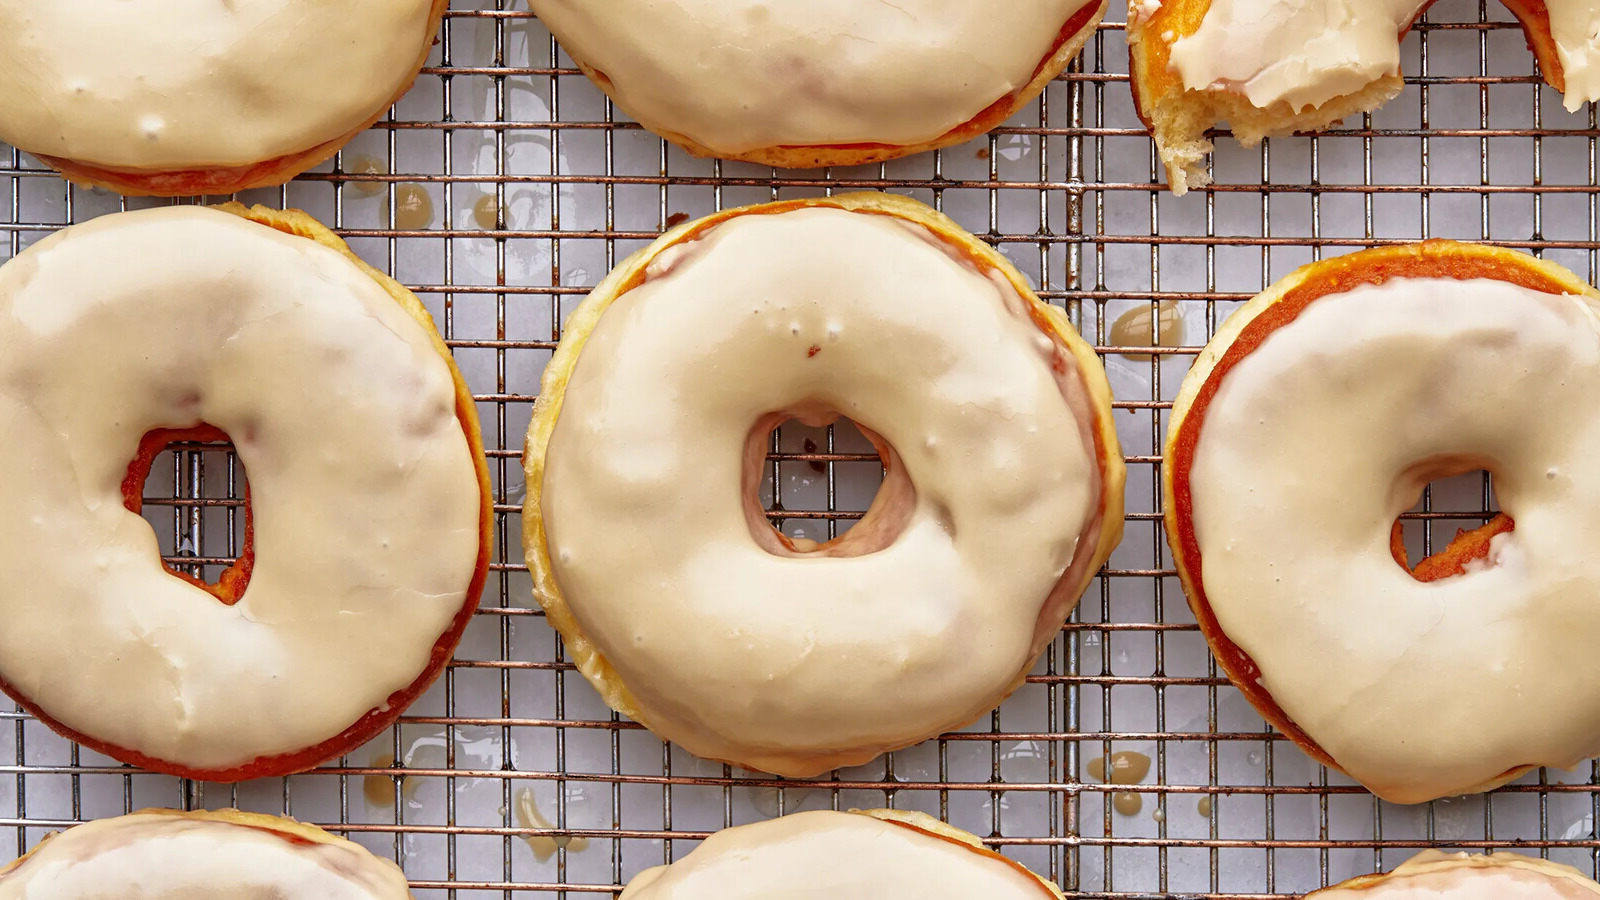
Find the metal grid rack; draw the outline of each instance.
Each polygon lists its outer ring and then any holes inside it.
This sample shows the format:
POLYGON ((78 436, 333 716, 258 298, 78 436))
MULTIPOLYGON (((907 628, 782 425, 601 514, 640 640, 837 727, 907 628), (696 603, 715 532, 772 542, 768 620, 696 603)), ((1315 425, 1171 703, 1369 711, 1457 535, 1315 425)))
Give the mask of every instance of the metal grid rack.
MULTIPOLYGON (((336 227, 363 256, 415 289, 433 312, 479 401, 495 494, 494 564, 482 606, 446 676, 386 734, 353 755, 304 775, 234 786, 195 783, 129 769, 60 739, 4 702, 0 717, 0 862, 24 851, 51 829, 144 806, 240 806, 325 824, 404 864, 419 897, 585 896, 612 893, 639 869, 681 856, 712 830, 804 808, 895 806, 937 813, 1083 897, 1255 897, 1295 893, 1397 863, 1422 845, 1521 848, 1595 871, 1600 769, 1533 773, 1492 794, 1405 808, 1381 803, 1270 732, 1214 666, 1183 599, 1160 535, 1159 458, 1165 411, 1194 352, 1236 304, 1303 261, 1377 243, 1441 235, 1516 245, 1597 278, 1596 118, 1593 106, 1569 115, 1539 82, 1517 26, 1499 5, 1447 0, 1405 40, 1406 91, 1378 112, 1316 138, 1276 139, 1252 151, 1221 141, 1214 188, 1176 199, 1157 186, 1154 150, 1131 110, 1122 25, 1103 24, 1076 66, 1007 126, 967 145, 877 166, 809 173, 692 159, 628 122, 580 75, 524 6, 511 0, 457 0, 423 77, 387 118, 328 164, 284 187, 240 199, 304 208, 336 227), (1020 691, 974 727, 817 781, 779 781, 698 761, 610 713, 572 668, 531 599, 520 550, 520 450, 540 372, 568 311, 613 264, 675 222, 729 205, 848 189, 904 191, 938 206, 1014 260, 1050 302, 1065 306, 1108 363, 1129 475, 1126 539, 1020 691), (1179 346, 1110 345, 1114 322, 1133 309, 1183 322, 1179 346), (1153 764, 1140 785, 1107 785, 1091 774, 1091 761, 1123 750, 1146 754, 1153 764), (1139 813, 1117 811, 1118 791, 1140 799, 1139 813)), ((214 574, 234 553, 244 476, 225 446, 178 445, 159 461, 146 487, 146 511, 173 566, 214 574)), ((878 475, 871 448, 850 430, 785 428, 775 437, 766 499, 786 533, 828 537, 861 515, 878 475)), ((147 202, 68 187, 34 160, 0 146, 0 261, 64 224, 147 202)), ((1483 522, 1494 501, 1487 476, 1466 476, 1430 490, 1406 522, 1414 556, 1456 525, 1483 522)))

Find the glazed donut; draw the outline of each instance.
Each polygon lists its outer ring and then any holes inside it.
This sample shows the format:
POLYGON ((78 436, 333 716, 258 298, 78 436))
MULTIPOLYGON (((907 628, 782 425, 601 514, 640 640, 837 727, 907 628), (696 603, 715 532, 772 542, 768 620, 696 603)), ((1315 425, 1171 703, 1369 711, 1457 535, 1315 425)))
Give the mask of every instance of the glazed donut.
POLYGON ((1199 356, 1175 400, 1166 443, 1165 518, 1169 543, 1190 604, 1220 664, 1262 715, 1318 761, 1346 772, 1385 800, 1407 803, 1490 789, 1537 765, 1570 767, 1600 750, 1600 658, 1592 652, 1599 581, 1588 551, 1600 529, 1600 472, 1587 455, 1600 436, 1600 418, 1589 414, 1600 394, 1600 294, 1564 269, 1516 252, 1444 240, 1365 251, 1301 268, 1234 312, 1199 356), (1412 569, 1405 555, 1397 521, 1429 480, 1482 468, 1491 472, 1503 512, 1412 569))
POLYGON ((652 131, 698 155, 798 168, 871 163, 964 142, 995 128, 1030 102, 1076 55, 1105 12, 1107 0, 1009 0, 1001 10, 983 3, 913 0, 878 4, 844 0, 667 0, 616 0, 602 5, 584 0, 530 0, 532 7, 580 68, 622 108, 652 131))
MULTIPOLYGON (((1139 115, 1154 136, 1172 191, 1176 194, 1211 183, 1204 164, 1213 147, 1205 132, 1225 121, 1242 144, 1252 147, 1265 137, 1320 129, 1353 115, 1375 109, 1401 91, 1399 41, 1433 0, 1129 0, 1128 25, 1131 82, 1139 115)), ((1600 98, 1600 7, 1586 0, 1501 0, 1519 20, 1546 81, 1563 94, 1568 111, 1600 98)))
POLYGON ((927 900, 1065 900, 1059 888, 1021 865, 984 847, 976 837, 920 812, 881 809, 865 811, 809 811, 716 832, 680 861, 640 872, 624 889, 621 900, 695 900, 711 896, 728 900, 757 900, 779 894, 792 900, 885 897, 915 897, 927 900))
POLYGON ((229 781, 300 771, 354 748, 387 726, 441 672, 475 607, 488 564, 490 500, 478 426, 470 396, 420 302, 404 288, 357 260, 339 240, 305 214, 229 205, 220 209, 174 207, 109 215, 53 234, 0 267, 0 532, 0 689, 61 734, 128 763, 198 779, 229 781), (167 441, 230 435, 249 480, 246 539, 240 558, 216 585, 199 586, 164 569, 153 530, 136 512, 148 461, 167 441))
POLYGON ((173 810, 153 809, 79 825, 47 838, 22 857, 0 869, 0 900, 80 900, 110 896, 130 900, 207 896, 238 897, 324 898, 328 900, 405 900, 410 897, 405 877, 394 863, 378 858, 357 844, 296 820, 233 810, 180 812, 173 810))
POLYGON ((701 757, 801 777, 860 762, 973 721, 1018 686, 1121 534, 1123 472, 1103 368, 1060 311, 1042 304, 1006 260, 941 215, 910 199, 872 193, 737 208, 680 226, 615 269, 571 317, 545 376, 527 439, 524 538, 537 596, 579 667, 613 708, 701 757), (756 497, 766 439, 773 426, 790 417, 818 426, 843 414, 855 420, 875 443, 888 473, 864 520, 835 541, 798 546, 770 527, 756 497))
POLYGON ((103 3, 0 0, 0 110, 0 140, 32 154, 76 183, 104 186, 129 195, 226 194, 250 188, 279 185, 331 156, 352 137, 372 124, 409 88, 427 56, 448 0, 353 0, 341 3, 276 0, 224 3, 213 0, 143 0, 103 3))
POLYGON ((1504 852, 1489 856, 1462 853, 1448 854, 1435 850, 1424 850, 1388 874, 1362 876, 1307 895, 1306 900, 1485 900, 1593 900, 1600 892, 1600 885, 1571 867, 1543 859, 1504 852))

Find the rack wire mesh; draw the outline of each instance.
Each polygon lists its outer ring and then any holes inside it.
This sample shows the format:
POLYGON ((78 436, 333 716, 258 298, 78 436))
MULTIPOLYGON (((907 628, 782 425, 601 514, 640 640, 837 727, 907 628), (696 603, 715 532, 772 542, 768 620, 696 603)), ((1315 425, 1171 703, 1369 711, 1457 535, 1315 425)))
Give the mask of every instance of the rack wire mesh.
MULTIPOLYGON (((445 677, 383 736, 350 756, 306 774, 233 786, 197 783, 130 769, 59 738, 6 702, 0 713, 0 863, 65 825, 147 806, 252 808, 318 822, 402 863, 419 897, 580 896, 614 893, 639 869, 681 857, 711 830, 805 808, 895 806, 938 814, 1063 885, 1070 897, 1258 897, 1299 892, 1397 863, 1421 846, 1521 849, 1596 871, 1600 768, 1535 772, 1494 793, 1405 808, 1380 802, 1271 732, 1217 670, 1184 602, 1160 534, 1161 434, 1173 394, 1195 351, 1236 304, 1302 262, 1373 244, 1430 237, 1477 239, 1524 248, 1597 278, 1596 109, 1570 114, 1540 81, 1517 26, 1499 5, 1445 0, 1404 41, 1405 92, 1380 110, 1317 137, 1278 138, 1250 151, 1220 140, 1213 188, 1177 199, 1159 188, 1154 150, 1131 109, 1122 25, 1102 24, 1073 68, 1006 126, 970 144, 883 165, 808 173, 693 159, 632 124, 580 75, 531 13, 510 0, 457 0, 422 78, 387 118, 314 173, 240 199, 304 208, 335 227, 361 255, 415 289, 432 311, 479 401, 495 494, 494 563, 482 606, 445 677), (1095 343, 1110 371, 1129 476, 1126 538, 1021 689, 996 712, 965 730, 811 782, 771 779, 692 758, 609 712, 574 670, 531 598, 520 548, 520 450, 539 376, 571 308, 613 264, 675 222, 726 206, 850 189, 903 191, 937 206, 1000 249, 1095 343), (1128 750, 1152 761, 1139 784, 1104 784, 1104 759, 1128 750), (1156 339, 1162 320, 1182 331, 1156 339)), ((146 482, 146 511, 171 566, 213 576, 236 552, 245 475, 226 445, 176 444, 146 482)), ((862 515, 880 473, 870 446, 848 427, 813 430, 788 425, 774 435, 765 501, 786 533, 825 539, 862 515)), ((67 223, 155 203, 70 187, 31 158, 0 146, 0 261, 67 223)), ((1477 474, 1432 487, 1405 521, 1414 559, 1452 526, 1481 523, 1494 507, 1489 476, 1477 474)))

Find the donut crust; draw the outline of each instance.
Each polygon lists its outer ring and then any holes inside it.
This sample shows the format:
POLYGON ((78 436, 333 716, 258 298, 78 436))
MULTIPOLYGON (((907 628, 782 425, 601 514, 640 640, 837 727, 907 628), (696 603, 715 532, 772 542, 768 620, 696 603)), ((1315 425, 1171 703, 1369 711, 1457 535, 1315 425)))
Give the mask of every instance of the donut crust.
MULTIPOLYGON (((289 843, 299 845, 342 844, 353 843, 321 828, 286 816, 276 816, 233 809, 183 811, 165 808, 145 808, 127 815, 150 815, 217 823, 269 832, 289 843)), ((60 832, 51 832, 26 853, 0 868, 0 877, 20 868, 60 832)))
MULTIPOLYGON (((1202 585, 1202 561, 1194 526, 1190 476, 1208 408, 1227 373, 1277 329, 1294 320, 1313 300, 1393 278, 1493 279, 1544 293, 1583 295, 1600 302, 1600 293, 1561 266, 1509 249, 1445 240, 1430 241, 1377 248, 1303 266, 1262 292, 1230 316, 1198 356, 1175 400, 1164 446, 1163 505, 1166 536, 1186 599, 1215 657, 1233 683, 1265 719, 1320 764, 1341 772, 1339 764, 1286 714, 1259 681, 1261 672, 1255 661, 1223 632, 1202 585)), ((1502 516, 1471 532, 1458 535, 1445 550, 1418 564, 1412 575, 1424 581, 1455 574, 1466 561, 1481 555, 1496 530, 1510 530, 1510 518, 1502 516)), ((1466 792, 1483 792, 1508 782, 1534 766, 1517 766, 1466 792)), ((1409 569, 1400 549, 1395 560, 1409 569)))
POLYGON ((1041 896, 1059 900, 1065 900, 1065 896, 1057 885, 1015 861, 986 847, 975 835, 954 827, 933 816, 912 810, 876 809, 867 810, 851 809, 849 813, 864 815, 941 840, 968 848, 975 854, 993 858, 1036 880, 1041 888, 1041 896))
MULTIPOLYGON (((564 325, 563 337, 544 371, 525 446, 524 465, 527 494, 523 511, 523 543, 536 599, 564 641, 567 653, 611 709, 654 730, 627 686, 605 656, 582 631, 554 574, 543 516, 542 499, 546 453, 565 399, 565 390, 590 335, 607 309, 623 295, 644 282, 646 269, 658 255, 730 219, 745 215, 770 215, 808 208, 828 208, 893 217, 925 227, 981 271, 1002 273, 1028 305, 1033 322, 1072 354, 1094 417, 1089 425, 1100 464, 1101 496, 1099 536, 1081 584, 1068 585, 1066 593, 1075 603, 1121 538, 1123 522, 1125 468, 1111 415, 1110 390, 1102 365, 1092 347, 1079 336, 1064 312, 1039 300, 1020 273, 995 250, 962 229, 953 220, 910 198, 875 192, 859 192, 836 196, 777 202, 731 209, 677 226, 618 265, 574 311, 564 325)), ((878 749, 858 759, 862 763, 914 742, 878 749)), ((1026 675, 1026 666, 1000 700, 1020 687, 1026 675)), ((1059 583, 1051 596, 1064 592, 1059 583)), ((735 760, 713 760, 741 766, 735 760)))
MULTIPOLYGON (((342 732, 314 746, 292 752, 260 757, 242 765, 221 769, 189 768, 92 738, 59 723, 1 678, 0 689, 25 711, 58 734, 92 750, 145 769, 191 779, 218 782, 234 782, 303 772, 357 748, 391 725, 442 673, 476 610, 488 573, 492 545, 493 499, 479 422, 471 392, 425 307, 415 295, 393 279, 359 259, 339 237, 306 212, 228 202, 214 208, 287 234, 306 238, 340 253, 381 286, 428 334, 436 350, 447 365, 455 388, 455 415, 465 437, 474 466, 480 494, 479 551, 462 606, 447 629, 434 644, 428 663, 411 684, 392 693, 381 706, 369 711, 342 732)), ((153 456, 174 439, 213 439, 224 435, 212 426, 202 425, 192 429, 156 430, 145 436, 122 487, 130 509, 138 511, 127 492, 137 493, 153 456)), ((244 592, 253 560, 247 529, 245 552, 216 585, 200 583, 186 575, 168 572, 203 588, 229 606, 244 592)))
MULTIPOLYGON (((1029 82, 1009 95, 1000 98, 968 121, 931 140, 915 144, 862 143, 770 146, 730 155, 723 155, 679 133, 644 122, 638 110, 629 109, 648 130, 685 149, 693 156, 747 162, 779 168, 803 169, 872 164, 963 143, 994 129, 1030 103, 1078 54, 1089 36, 1093 34, 1108 8, 1108 0, 1099 0, 1080 9, 1064 24, 1056 39, 1052 53, 1040 62, 1029 82)), ((576 66, 620 107, 614 85, 604 72, 573 56, 576 66)))
POLYGON ((279 186, 331 157, 358 134, 374 125, 411 89, 433 46, 449 0, 433 0, 426 33, 431 36, 423 44, 412 75, 395 95, 385 102, 366 120, 346 134, 299 152, 242 166, 208 166, 175 170, 142 169, 99 166, 86 161, 38 154, 31 154, 58 172, 71 183, 85 187, 102 187, 127 196, 163 196, 227 195, 254 188, 279 186))
MULTIPOLYGON (((1226 121, 1239 143, 1250 148, 1266 137, 1321 130, 1351 116, 1375 109, 1399 93, 1404 83, 1399 72, 1383 76, 1358 91, 1336 97, 1298 113, 1284 100, 1265 108, 1255 106, 1241 93, 1217 89, 1188 90, 1169 62, 1172 43, 1197 32, 1212 0, 1165 0, 1149 16, 1135 14, 1137 0, 1131 0, 1127 30, 1130 82, 1136 113, 1157 142, 1170 189, 1178 195, 1210 183, 1205 163, 1214 146, 1204 132, 1226 121)), ((1546 82, 1558 91, 1565 91, 1564 74, 1550 30, 1548 12, 1543 0, 1500 0, 1518 19, 1546 82)), ((1414 23, 1415 19, 1396 35, 1401 41, 1414 23)), ((1429 0, 1416 15, 1420 17, 1434 2, 1429 0)))

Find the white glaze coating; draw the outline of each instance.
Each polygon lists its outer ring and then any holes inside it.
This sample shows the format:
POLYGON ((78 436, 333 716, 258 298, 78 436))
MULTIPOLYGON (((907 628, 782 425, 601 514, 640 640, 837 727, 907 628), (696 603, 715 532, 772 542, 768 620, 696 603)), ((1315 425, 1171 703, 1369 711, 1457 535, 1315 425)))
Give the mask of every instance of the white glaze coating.
POLYGON ((1427 0, 1213 0, 1197 31, 1173 43, 1170 60, 1188 90, 1217 88, 1242 92, 1255 107, 1266 108, 1279 101, 1287 101, 1297 112, 1363 88, 1378 78, 1399 71, 1399 33, 1425 4, 1427 0))
MULTIPOLYGON (((1379 78, 1399 70, 1399 34, 1426 4, 1426 0, 1213 0, 1197 31, 1173 43, 1170 60, 1188 90, 1216 88, 1241 92, 1259 109, 1284 100, 1297 112, 1358 91, 1379 78)), ((1566 80, 1565 105, 1569 111, 1600 97, 1600 0, 1546 0, 1551 32, 1566 80)))
POLYGON ((162 814, 140 813, 81 824, 49 839, 15 869, 0 875, 0 900, 200 900, 217 897, 256 900, 272 898, 318 898, 322 900, 405 900, 410 897, 404 876, 397 866, 344 839, 325 843, 292 842, 281 834, 259 828, 213 820, 162 814))
POLYGON ((1409 803, 1482 788, 1518 766, 1571 766, 1600 750, 1600 659, 1593 652, 1600 581, 1589 552, 1600 529, 1600 470, 1588 456, 1600 440, 1600 325, 1587 299, 1536 292, 1491 280, 1394 279, 1314 300, 1294 321, 1277 329, 1225 376, 1206 413, 1190 476, 1204 591, 1223 631, 1261 667, 1261 683, 1285 713, 1348 773, 1385 799, 1409 803), (1498 500, 1515 522, 1515 532, 1497 537, 1482 570, 1430 583, 1419 583, 1397 565, 1388 550, 1391 525, 1429 478, 1484 465, 1493 472, 1498 500))
POLYGON ((644 870, 623 890, 623 900, 767 900, 876 900, 887 897, 914 897, 929 900, 1048 900, 1052 895, 1035 877, 972 848, 859 813, 812 811, 718 831, 684 858, 671 865, 644 870))
POLYGON ((1082 394, 1072 359, 1033 323, 1011 283, 985 277, 923 228, 888 216, 818 208, 733 218, 656 258, 644 283, 621 296, 602 316, 578 360, 548 447, 542 501, 553 569, 575 619, 629 687, 650 727, 692 752, 784 774, 809 775, 967 723, 997 703, 1059 626, 1045 602, 1099 519, 1101 475, 1086 400, 1064 401, 1069 382, 1082 394), (913 491, 882 491, 871 513, 844 541, 897 537, 862 556, 785 552, 754 536, 771 531, 759 517, 753 528, 741 506, 747 438, 758 422, 779 410, 848 415, 896 448, 913 491), (1058 383, 1051 363, 1072 374, 1058 383))
POLYGON ((1309 895, 1306 900, 1467 900, 1591 900, 1600 894, 1600 886, 1573 868, 1541 859, 1505 852, 1487 856, 1424 850, 1381 879, 1361 884, 1336 885, 1309 895))
POLYGON ((621 105, 649 127, 682 135, 720 155, 735 155, 767 147, 871 142, 906 146, 933 141, 1029 83, 1066 23, 1091 0, 1008 0, 1002 8, 972 0, 900 0, 894 3, 823 0, 530 0, 532 7, 572 55, 608 76, 621 105))
POLYGON ((189 768, 222 769, 329 740, 422 674, 433 647, 463 605, 479 547, 480 496, 473 459, 455 414, 453 378, 427 332, 363 271, 332 250, 213 209, 179 207, 106 216, 50 236, 0 268, 0 556, 7 579, 0 594, 0 676, 59 723, 99 740, 189 768), (256 567, 242 598, 232 608, 164 571, 152 527, 123 506, 120 485, 142 435, 154 427, 189 427, 204 420, 230 433, 250 481, 256 567))
POLYGON ((1550 32, 1561 64, 1564 80, 1564 107, 1575 112, 1583 103, 1600 101, 1600 0, 1545 0, 1548 12, 1550 32))
POLYGON ((157 170, 248 165, 312 149, 355 130, 400 91, 414 74, 418 57, 433 36, 429 31, 431 0, 51 0, 0 0, 0 136, 0 140, 29 151, 118 169, 157 170))

